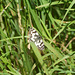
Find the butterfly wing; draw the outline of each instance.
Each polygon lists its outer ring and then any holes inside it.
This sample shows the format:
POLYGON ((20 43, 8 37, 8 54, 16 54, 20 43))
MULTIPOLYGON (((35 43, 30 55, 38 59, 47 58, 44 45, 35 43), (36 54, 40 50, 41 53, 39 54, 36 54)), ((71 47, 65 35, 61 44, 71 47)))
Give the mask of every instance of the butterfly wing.
POLYGON ((35 43, 35 45, 39 48, 37 49, 44 50, 44 44, 41 37, 35 29, 31 28, 29 30, 29 41, 31 41, 35 43))

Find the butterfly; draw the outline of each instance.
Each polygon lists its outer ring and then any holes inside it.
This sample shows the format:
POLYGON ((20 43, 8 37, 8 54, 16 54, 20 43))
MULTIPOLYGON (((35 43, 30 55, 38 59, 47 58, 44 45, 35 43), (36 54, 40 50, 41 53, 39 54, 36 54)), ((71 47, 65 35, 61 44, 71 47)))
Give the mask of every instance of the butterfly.
POLYGON ((34 28, 30 28, 29 31, 29 41, 34 42, 36 46, 37 46, 39 50, 44 50, 44 45, 43 41, 41 37, 38 33, 34 28))

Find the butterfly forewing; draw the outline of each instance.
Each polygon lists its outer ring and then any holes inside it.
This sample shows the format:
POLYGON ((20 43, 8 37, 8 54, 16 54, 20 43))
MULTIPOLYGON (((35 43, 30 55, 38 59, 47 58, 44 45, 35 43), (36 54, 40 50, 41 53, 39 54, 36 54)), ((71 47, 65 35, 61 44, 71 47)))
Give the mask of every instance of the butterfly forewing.
POLYGON ((31 28, 29 30, 29 41, 30 41, 34 42, 36 46, 37 46, 39 50, 44 50, 44 44, 41 37, 35 29, 31 28))

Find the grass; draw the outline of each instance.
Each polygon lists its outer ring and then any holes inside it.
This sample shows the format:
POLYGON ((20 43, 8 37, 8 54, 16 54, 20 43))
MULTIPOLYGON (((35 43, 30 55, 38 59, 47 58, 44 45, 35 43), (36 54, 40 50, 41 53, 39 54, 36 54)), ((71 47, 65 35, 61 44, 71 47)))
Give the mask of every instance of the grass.
POLYGON ((75 73, 75 0, 37 0, 1 0, 0 3, 0 75, 74 75, 75 73), (29 39, 28 32, 30 27, 34 27, 38 32, 42 38, 45 45, 45 49, 42 51, 38 50, 38 49, 33 42, 30 42, 31 48, 30 46, 30 50, 28 44, 29 46, 28 37, 29 39))

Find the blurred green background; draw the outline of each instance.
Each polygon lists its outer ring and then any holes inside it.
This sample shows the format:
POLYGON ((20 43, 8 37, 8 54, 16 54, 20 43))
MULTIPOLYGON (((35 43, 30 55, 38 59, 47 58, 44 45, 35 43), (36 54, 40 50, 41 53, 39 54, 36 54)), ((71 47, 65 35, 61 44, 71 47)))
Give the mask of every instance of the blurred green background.
POLYGON ((0 0, 0 75, 75 75, 75 0, 0 0), (30 27, 32 27, 36 29, 42 38, 45 45, 45 49, 42 51, 38 50, 38 49, 32 41, 30 44, 31 45, 30 50, 28 44, 29 46, 28 37, 29 39, 28 32, 30 27))

